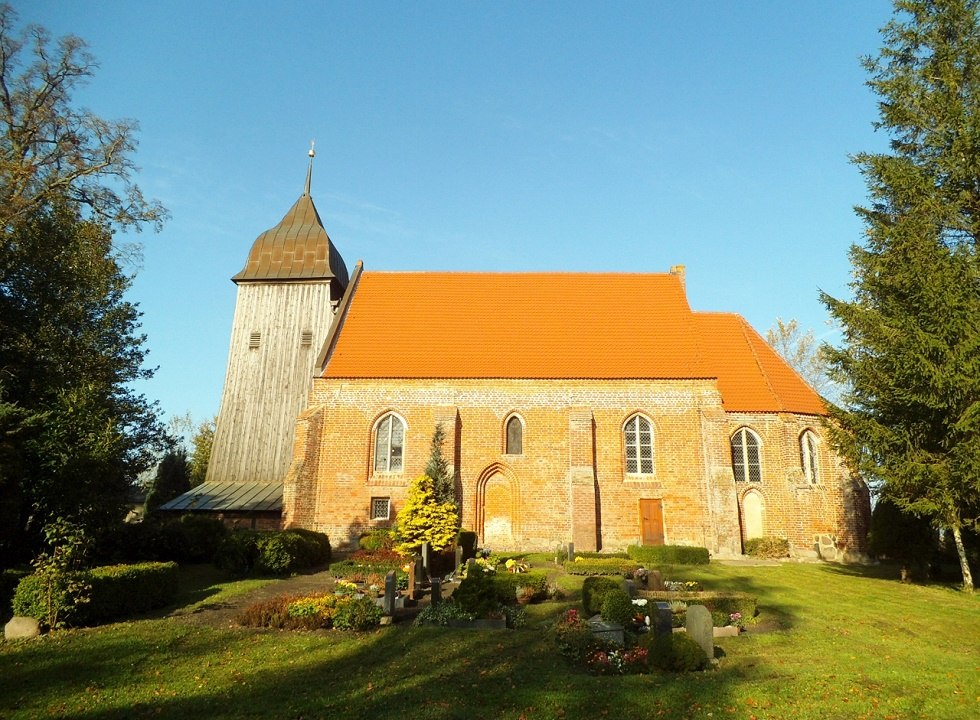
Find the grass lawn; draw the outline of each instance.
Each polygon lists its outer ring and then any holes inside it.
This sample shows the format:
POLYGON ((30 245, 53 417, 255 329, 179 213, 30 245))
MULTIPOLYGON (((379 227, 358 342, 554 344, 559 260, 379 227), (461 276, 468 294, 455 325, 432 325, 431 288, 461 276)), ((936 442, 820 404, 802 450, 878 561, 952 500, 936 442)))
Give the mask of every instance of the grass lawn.
MULTIPOLYGON (((55 634, 34 641, 0 644, 0 718, 77 718, 99 720, 130 718, 325 718, 529 719, 618 718, 980 718, 980 600, 941 586, 908 586, 878 577, 875 569, 842 566, 785 564, 775 567, 737 567, 714 565, 673 569, 669 578, 701 580, 706 589, 737 589, 757 594, 763 619, 776 630, 715 640, 726 654, 718 670, 684 675, 592 677, 567 665, 554 649, 544 624, 572 602, 532 605, 528 627, 515 631, 482 631, 394 626, 363 635, 341 632, 294 633, 201 627, 172 618, 150 619, 55 634)), ((203 574, 188 594, 187 604, 218 601, 221 594, 244 591, 240 584, 212 585, 203 574)))

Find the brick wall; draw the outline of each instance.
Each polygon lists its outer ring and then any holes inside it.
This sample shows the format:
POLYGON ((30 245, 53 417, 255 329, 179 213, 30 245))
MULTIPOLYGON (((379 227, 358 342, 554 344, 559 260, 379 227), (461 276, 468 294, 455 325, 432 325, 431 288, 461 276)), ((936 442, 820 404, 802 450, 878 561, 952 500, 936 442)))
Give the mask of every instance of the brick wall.
POLYGON ((436 422, 441 422, 448 438, 443 452, 454 464, 464 527, 473 529, 496 548, 549 549, 572 539, 578 548, 615 550, 640 541, 639 500, 662 500, 665 543, 703 545, 719 556, 741 552, 740 501, 749 486, 761 491, 765 500, 766 534, 786 536, 801 553, 811 551, 820 536, 841 538, 853 547, 856 533, 848 530, 843 475, 826 442, 820 444, 821 481, 815 487, 801 481, 798 436, 807 427, 823 438, 820 419, 775 414, 735 415, 724 413, 714 381, 378 380, 315 380, 310 407, 298 420, 293 462, 284 489, 284 523, 328 532, 336 548, 348 545, 367 529, 390 521, 370 519, 371 498, 391 498, 393 519, 403 502, 409 481, 424 471, 436 422), (388 474, 373 473, 373 429, 378 420, 392 411, 406 424, 403 472, 388 474), (758 484, 734 483, 728 436, 746 424, 763 438, 763 482, 758 484), (643 413, 654 426, 654 471, 652 475, 632 476, 625 472, 624 424, 634 413, 643 413), (506 420, 517 412, 524 422, 523 453, 506 455, 506 420))

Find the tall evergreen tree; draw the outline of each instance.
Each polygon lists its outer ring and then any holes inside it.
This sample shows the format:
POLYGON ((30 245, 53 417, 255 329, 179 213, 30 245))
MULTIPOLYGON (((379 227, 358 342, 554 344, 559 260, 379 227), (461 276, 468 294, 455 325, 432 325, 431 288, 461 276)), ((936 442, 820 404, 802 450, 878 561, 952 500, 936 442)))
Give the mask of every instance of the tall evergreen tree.
POLYGON ((929 517, 953 536, 960 561, 964 589, 973 592, 972 576, 962 541, 962 529, 977 526, 980 509, 980 8, 977 0, 896 0, 896 15, 882 30, 884 45, 877 56, 864 59, 869 85, 878 96, 880 117, 874 126, 890 135, 890 153, 860 153, 853 158, 868 183, 869 205, 856 209, 866 226, 866 244, 851 248, 853 300, 822 298, 844 332, 841 348, 826 348, 833 376, 845 385, 845 409, 833 410, 835 442, 862 475, 878 485, 881 495, 913 514, 929 517))
POLYGON ((177 497, 191 488, 190 476, 191 470, 186 450, 181 446, 166 452, 157 468, 155 476, 149 487, 146 498, 145 504, 147 512, 153 512, 162 505, 177 497))
POLYGON ((433 482, 433 492, 438 503, 449 503, 456 504, 454 480, 450 471, 450 465, 443 453, 443 446, 445 442, 445 432, 442 424, 438 423, 435 428, 430 447, 430 456, 425 473, 433 482))

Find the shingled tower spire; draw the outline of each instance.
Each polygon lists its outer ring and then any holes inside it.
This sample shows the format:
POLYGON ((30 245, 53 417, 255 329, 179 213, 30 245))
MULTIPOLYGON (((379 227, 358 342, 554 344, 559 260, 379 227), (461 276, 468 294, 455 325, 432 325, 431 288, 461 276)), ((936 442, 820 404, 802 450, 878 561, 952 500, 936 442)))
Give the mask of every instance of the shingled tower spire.
POLYGON ((289 466, 296 418, 306 405, 317 355, 333 320, 333 312, 348 283, 348 268, 327 234, 310 194, 314 150, 311 144, 304 192, 276 226, 260 234, 254 241, 243 269, 232 278, 238 288, 225 383, 207 478, 209 482, 281 482, 289 466))

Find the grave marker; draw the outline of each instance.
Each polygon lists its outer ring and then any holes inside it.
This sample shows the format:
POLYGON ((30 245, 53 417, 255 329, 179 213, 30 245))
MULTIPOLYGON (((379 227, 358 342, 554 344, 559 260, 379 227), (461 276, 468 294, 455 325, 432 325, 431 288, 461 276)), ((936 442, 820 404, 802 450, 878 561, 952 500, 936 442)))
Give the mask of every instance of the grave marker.
POLYGON ((385 577, 385 590, 383 608, 384 615, 393 615, 395 608, 395 602, 397 594, 397 583, 395 570, 390 570, 385 577))
POLYGON ((713 633, 713 624, 710 611, 703 605, 689 605, 686 611, 686 627, 688 635, 698 643, 705 652, 710 661, 714 656, 713 633))

